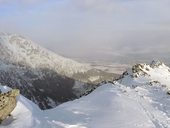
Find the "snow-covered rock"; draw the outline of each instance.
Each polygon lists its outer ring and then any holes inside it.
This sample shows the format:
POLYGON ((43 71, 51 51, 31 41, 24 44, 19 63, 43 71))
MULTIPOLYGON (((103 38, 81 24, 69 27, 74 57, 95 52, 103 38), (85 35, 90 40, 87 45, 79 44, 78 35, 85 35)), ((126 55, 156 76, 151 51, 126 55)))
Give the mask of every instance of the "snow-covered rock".
POLYGON ((158 62, 152 61, 152 63, 150 64, 137 64, 132 67, 132 69, 128 69, 128 71, 124 73, 121 77, 120 82, 127 85, 131 85, 137 83, 139 85, 140 82, 140 85, 148 83, 152 84, 153 83, 158 83, 162 85, 160 86, 164 86, 168 89, 170 89, 170 68, 163 63, 162 62, 158 62))

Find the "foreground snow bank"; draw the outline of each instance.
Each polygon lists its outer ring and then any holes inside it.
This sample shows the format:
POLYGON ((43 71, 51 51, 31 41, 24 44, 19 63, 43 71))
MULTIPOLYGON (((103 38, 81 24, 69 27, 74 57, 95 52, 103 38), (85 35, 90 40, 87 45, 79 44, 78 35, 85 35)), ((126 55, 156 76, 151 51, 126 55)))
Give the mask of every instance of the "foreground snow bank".
POLYGON ((39 110, 39 108, 30 101, 21 96, 19 97, 17 106, 12 113, 13 116, 5 120, 0 127, 5 128, 121 128, 159 128, 170 127, 170 117, 169 119, 170 111, 170 97, 162 90, 158 87, 154 87, 148 88, 139 87, 132 89, 123 85, 116 83, 116 85, 108 84, 102 86, 97 89, 89 95, 80 99, 63 104, 56 108, 51 110, 43 111, 39 110))
MULTIPOLYGON (((18 100, 17 105, 13 112, 12 111, 12 116, 3 121, 0 127, 5 128, 31 128, 35 127, 36 128, 43 127, 45 124, 42 114, 42 111, 38 108, 39 107, 24 97, 20 95, 18 98, 17 96, 18 100)), ((7 91, 11 89, 5 86, 0 86, 0 90, 1 88, 2 92, 6 92, 7 91)))
POLYGON ((113 86, 114 85, 108 84, 110 85, 104 85, 100 87, 95 91, 91 94, 78 100, 64 104, 52 110, 46 111, 45 114, 50 116, 49 119, 51 120, 55 118, 54 122, 53 123, 62 128, 73 128, 71 127, 78 128, 114 128, 112 127, 118 128, 122 127, 126 128, 145 127, 145 128, 154 127, 154 126, 148 117, 143 111, 141 108, 140 104, 137 102, 132 98, 127 97, 127 95, 121 92, 123 91, 118 88, 113 86), (55 115, 57 114, 58 116, 55 115))

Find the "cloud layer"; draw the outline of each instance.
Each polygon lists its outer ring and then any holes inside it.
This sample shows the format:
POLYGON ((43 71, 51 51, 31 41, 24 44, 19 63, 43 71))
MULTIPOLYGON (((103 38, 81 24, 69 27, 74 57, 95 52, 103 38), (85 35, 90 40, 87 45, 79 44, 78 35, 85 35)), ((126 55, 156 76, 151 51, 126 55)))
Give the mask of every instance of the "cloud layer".
POLYGON ((0 3, 8 4, 15 3, 24 4, 22 3, 27 4, 33 3, 42 2, 44 0, 12 0, 14 1, 8 0, 0 0, 0 3))
POLYGON ((1 15, 0 25, 1 31, 6 32, 22 34, 32 39, 42 45, 56 52, 67 56, 82 57, 91 55, 100 57, 104 56, 118 57, 122 56, 126 57, 130 55, 139 55, 141 59, 141 55, 151 54, 156 56, 161 55, 165 55, 170 52, 168 48, 169 47, 170 35, 170 0, 97 0, 28 0, 0 0, 0 17, 1 15))

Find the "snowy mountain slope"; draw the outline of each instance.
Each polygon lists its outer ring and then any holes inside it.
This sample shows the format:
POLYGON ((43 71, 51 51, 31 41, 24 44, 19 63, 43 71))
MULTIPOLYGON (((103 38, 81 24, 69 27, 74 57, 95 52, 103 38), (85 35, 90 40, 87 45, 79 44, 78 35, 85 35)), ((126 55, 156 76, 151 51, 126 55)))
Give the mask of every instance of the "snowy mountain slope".
POLYGON ((75 73, 80 72, 84 72, 88 70, 89 69, 88 65, 82 64, 79 63, 70 59, 65 58, 58 55, 45 49, 34 43, 32 41, 25 38, 24 37, 13 34, 9 34, 4 33, 0 34, 0 58, 9 60, 13 62, 14 63, 18 63, 29 66, 29 67, 34 68, 46 68, 54 70, 63 75, 70 76, 75 73))
POLYGON ((143 127, 147 128, 155 126, 149 120, 148 116, 142 111, 140 105, 132 98, 127 97, 119 88, 115 87, 112 85, 104 85, 102 86, 97 89, 91 94, 79 100, 74 101, 73 103, 71 102, 62 105, 53 110, 51 110, 47 111, 48 114, 53 117, 52 113, 56 112, 57 114, 58 112, 59 117, 55 117, 56 119, 54 122, 56 125, 62 128, 67 128, 71 127, 80 128, 118 128, 122 127, 127 128, 143 127))
POLYGON ((0 36, 0 83, 3 85, 7 85, 12 88, 17 88, 21 90, 21 94, 31 100, 38 105, 42 109, 46 109, 55 107, 60 104, 64 102, 72 100, 78 98, 83 95, 88 93, 95 89, 99 81, 110 79, 111 80, 115 78, 115 74, 108 73, 100 71, 101 70, 92 69, 89 65, 85 64, 79 63, 70 59, 65 58, 45 49, 29 40, 21 36, 15 34, 11 34, 1 33, 0 36), (91 77, 95 77, 98 79, 91 79, 91 77))
MULTIPOLYGON (((88 75, 88 74, 85 73, 88 71, 92 71, 101 77, 107 73, 103 74, 101 73, 104 73, 99 70, 92 70, 92 67, 88 64, 83 64, 67 58, 63 57, 52 52, 36 44, 30 40, 16 34, 14 34, 0 33, 0 58, 14 63, 27 66, 33 69, 47 69, 52 70, 58 73, 58 74, 77 79, 76 75, 75 74, 79 73, 79 75, 81 75, 80 73, 88 75), (72 76, 75 75, 75 77, 72 76)), ((84 82, 87 82, 89 80, 84 80, 84 82)), ((80 78, 78 80, 82 81, 80 78)))
MULTIPOLYGON (((21 93, 22 94, 29 99, 36 103, 42 109, 51 108, 56 106, 61 103, 77 98, 78 98, 74 92, 78 89, 71 90, 75 85, 76 81, 67 77, 62 76, 52 71, 48 70, 40 70, 36 69, 36 71, 33 69, 26 67, 21 67, 17 65, 1 61, 0 64, 0 83, 3 85, 8 85, 9 87, 16 88, 20 89, 21 93)), ((87 85, 81 82, 79 82, 79 84, 84 90, 84 92, 82 91, 83 94, 86 90, 84 89, 87 85)))
MULTIPOLYGON (((50 110, 41 111, 37 110, 36 106, 31 103, 28 100, 20 98, 17 107, 13 112, 13 117, 16 119, 5 125, 0 125, 0 127, 7 128, 15 127, 22 128, 22 121, 18 120, 25 114, 21 111, 29 110, 30 114, 32 112, 32 117, 29 118, 27 123, 28 127, 43 128, 107 128, 170 128, 170 95, 167 94, 168 88, 170 86, 162 85, 161 81, 166 78, 169 79, 169 75, 164 73, 168 67, 164 66, 159 66, 153 67, 150 65, 143 64, 150 68, 147 74, 143 72, 146 67, 139 64, 128 70, 119 80, 114 82, 114 84, 106 84, 99 87, 94 91, 90 94, 79 99, 62 104, 55 108, 50 110), (151 70, 157 70, 156 74, 151 70), (160 79, 155 80, 155 76, 160 79), (33 114, 35 111, 39 114, 33 114), (21 114, 17 116, 17 112, 21 114), (30 104, 25 106, 25 103, 30 104), (29 120, 34 120, 32 122, 29 120), (16 125, 13 124, 18 124, 18 126, 16 125)), ((7 122, 11 119, 6 119, 5 122, 7 122)), ((24 123, 25 118, 22 118, 24 123)))

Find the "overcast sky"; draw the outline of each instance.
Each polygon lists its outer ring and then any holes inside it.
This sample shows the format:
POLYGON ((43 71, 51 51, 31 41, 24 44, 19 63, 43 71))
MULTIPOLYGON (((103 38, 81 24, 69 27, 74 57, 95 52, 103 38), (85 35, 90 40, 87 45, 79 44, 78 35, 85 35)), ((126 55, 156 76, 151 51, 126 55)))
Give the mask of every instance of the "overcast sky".
POLYGON ((85 57, 90 56, 97 57, 118 57, 130 55, 137 56, 145 56, 152 53, 152 57, 163 56, 168 55, 170 51, 170 1, 168 0, 0 0, 0 29, 2 32, 15 33, 22 35, 56 52, 66 56, 75 57, 85 57))

